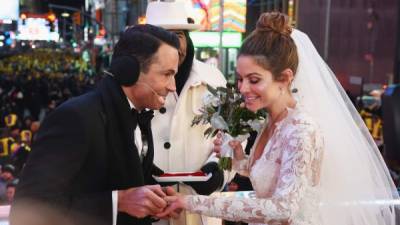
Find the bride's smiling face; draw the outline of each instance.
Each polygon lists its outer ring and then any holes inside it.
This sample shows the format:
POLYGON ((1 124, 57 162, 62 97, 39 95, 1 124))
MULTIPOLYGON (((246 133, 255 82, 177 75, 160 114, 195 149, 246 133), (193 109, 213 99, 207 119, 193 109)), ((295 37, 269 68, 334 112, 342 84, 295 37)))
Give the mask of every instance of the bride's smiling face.
POLYGON ((241 55, 243 56, 239 56, 237 63, 237 76, 238 87, 240 92, 243 96, 245 101, 245 107, 254 112, 258 110, 266 108, 267 109, 279 98, 281 93, 282 83, 275 80, 271 72, 258 65, 252 56, 241 55))

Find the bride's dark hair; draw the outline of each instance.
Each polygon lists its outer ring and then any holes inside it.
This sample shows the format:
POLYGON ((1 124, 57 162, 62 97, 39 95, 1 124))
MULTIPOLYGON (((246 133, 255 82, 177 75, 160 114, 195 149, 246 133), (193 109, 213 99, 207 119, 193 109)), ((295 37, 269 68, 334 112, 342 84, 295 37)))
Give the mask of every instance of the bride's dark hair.
POLYGON ((298 59, 297 50, 294 42, 290 35, 292 31, 292 28, 289 22, 287 15, 277 12, 270 12, 261 14, 256 25, 256 29, 245 39, 239 51, 239 56, 243 55, 255 57, 254 58, 257 64, 267 70, 270 70, 276 80, 281 80, 281 72, 289 67, 295 74, 298 66, 298 59))

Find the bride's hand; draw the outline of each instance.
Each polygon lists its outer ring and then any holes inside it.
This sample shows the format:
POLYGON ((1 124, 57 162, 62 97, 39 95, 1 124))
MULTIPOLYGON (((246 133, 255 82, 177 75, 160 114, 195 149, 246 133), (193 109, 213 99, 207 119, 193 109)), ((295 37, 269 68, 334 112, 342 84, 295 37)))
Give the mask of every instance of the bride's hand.
POLYGON ((216 155, 219 159, 220 155, 220 154, 222 143, 222 133, 220 132, 218 132, 216 136, 216 137, 213 142, 214 146, 213 150, 216 154, 216 155))
POLYGON ((164 197, 164 199, 168 204, 168 205, 163 212, 156 214, 156 217, 160 218, 171 217, 176 218, 178 217, 180 212, 184 209, 186 209, 186 206, 184 202, 183 196, 179 195, 174 195, 176 196, 168 196, 164 197))
POLYGON ((241 142, 240 142, 236 140, 233 140, 229 142, 230 147, 233 149, 234 157, 235 160, 241 160, 245 158, 245 155, 242 147, 241 142))

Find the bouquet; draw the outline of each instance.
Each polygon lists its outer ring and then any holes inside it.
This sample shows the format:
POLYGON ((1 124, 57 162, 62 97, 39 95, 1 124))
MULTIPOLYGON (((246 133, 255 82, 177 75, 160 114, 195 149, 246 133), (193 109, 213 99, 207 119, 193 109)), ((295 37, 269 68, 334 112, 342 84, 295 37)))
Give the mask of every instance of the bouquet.
POLYGON ((237 89, 231 85, 227 85, 227 87, 220 87, 214 88, 208 85, 207 86, 208 91, 203 98, 204 106, 200 109, 201 114, 194 117, 192 122, 192 126, 200 124, 204 125, 208 124, 212 125, 203 133, 207 137, 213 137, 220 131, 224 131, 223 141, 219 163, 220 168, 226 170, 231 170, 233 153, 228 144, 229 141, 235 139, 241 141, 241 142, 245 140, 249 137, 249 133, 253 131, 260 131, 262 124, 266 117, 266 112, 264 111, 253 112, 245 108, 243 99, 237 89))

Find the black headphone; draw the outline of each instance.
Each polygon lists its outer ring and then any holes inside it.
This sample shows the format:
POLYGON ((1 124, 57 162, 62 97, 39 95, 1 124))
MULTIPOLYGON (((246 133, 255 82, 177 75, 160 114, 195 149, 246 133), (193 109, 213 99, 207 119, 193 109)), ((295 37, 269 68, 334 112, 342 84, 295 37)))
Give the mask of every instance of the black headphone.
POLYGON ((105 71, 105 73, 112 76, 117 82, 119 84, 123 86, 129 86, 133 85, 137 81, 140 74, 140 64, 138 60, 135 56, 129 55, 123 55, 111 60, 110 71, 111 72, 105 71))

